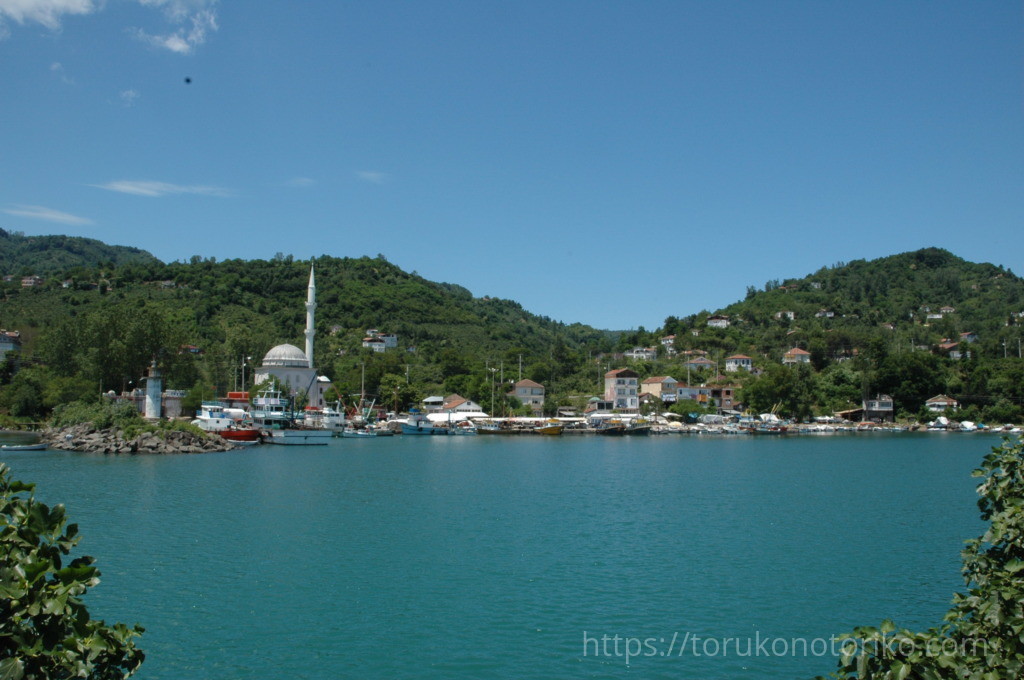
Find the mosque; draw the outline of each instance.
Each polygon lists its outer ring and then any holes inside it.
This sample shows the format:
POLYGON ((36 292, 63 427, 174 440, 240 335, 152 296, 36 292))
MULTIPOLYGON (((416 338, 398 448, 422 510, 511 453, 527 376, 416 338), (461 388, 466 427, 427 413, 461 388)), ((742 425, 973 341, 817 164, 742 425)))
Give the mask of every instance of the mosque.
POLYGON ((285 390, 293 396, 303 393, 309 394, 308 406, 321 407, 325 406, 325 396, 332 388, 332 382, 325 376, 318 376, 313 364, 314 318, 316 305, 315 298, 316 291, 313 266, 311 264, 306 306, 305 352, 292 344, 284 344, 273 347, 264 357, 261 366, 256 369, 254 378, 255 384, 259 384, 273 377, 286 386, 285 390))

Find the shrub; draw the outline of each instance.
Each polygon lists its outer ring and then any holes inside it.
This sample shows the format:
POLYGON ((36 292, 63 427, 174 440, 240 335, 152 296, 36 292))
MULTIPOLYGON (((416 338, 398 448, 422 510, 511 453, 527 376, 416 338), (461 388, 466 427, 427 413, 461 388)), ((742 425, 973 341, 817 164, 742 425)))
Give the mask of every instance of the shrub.
POLYGON ((111 626, 91 618, 81 598, 84 593, 99 582, 100 573, 89 556, 77 557, 65 565, 64 559, 78 542, 77 525, 67 524, 64 505, 51 507, 34 500, 34 485, 10 480, 7 466, 0 464, 0 677, 15 680, 23 678, 84 678, 103 680, 126 677, 134 673, 144 661, 144 653, 135 647, 134 638, 144 633, 138 624, 130 628, 120 623, 111 626))

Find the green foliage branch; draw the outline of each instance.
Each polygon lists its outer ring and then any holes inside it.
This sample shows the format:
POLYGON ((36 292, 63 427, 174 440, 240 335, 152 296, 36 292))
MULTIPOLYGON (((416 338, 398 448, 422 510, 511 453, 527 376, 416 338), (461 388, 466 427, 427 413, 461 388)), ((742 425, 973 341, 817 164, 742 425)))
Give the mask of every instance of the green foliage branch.
POLYGON ((967 542, 962 554, 966 594, 956 594, 942 624, 923 633, 897 629, 892 621, 886 620, 878 627, 859 627, 846 636, 838 670, 831 677, 843 679, 878 680, 1002 680, 1024 677, 1024 440, 1006 440, 989 454, 973 475, 984 479, 978 487, 980 516, 991 524, 984 534, 967 542))
POLYGON ((72 678, 102 680, 128 677, 138 669, 144 660, 144 653, 135 646, 134 639, 144 632, 140 625, 129 627, 121 623, 108 626, 101 620, 92 620, 81 596, 99 582, 100 573, 90 556, 77 557, 65 564, 65 559, 79 540, 77 524, 68 524, 64 505, 49 506, 34 500, 34 485, 12 480, 8 466, 0 464, 0 677, 4 680, 72 678))

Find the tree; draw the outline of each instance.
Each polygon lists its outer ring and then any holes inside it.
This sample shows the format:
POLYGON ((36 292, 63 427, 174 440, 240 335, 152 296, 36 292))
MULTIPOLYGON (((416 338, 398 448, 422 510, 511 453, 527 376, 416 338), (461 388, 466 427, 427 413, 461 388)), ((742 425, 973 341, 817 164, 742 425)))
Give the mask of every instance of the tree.
POLYGON ((85 678, 103 680, 126 677, 134 673, 144 661, 144 653, 135 647, 134 638, 144 633, 141 626, 128 627, 121 623, 108 627, 102 620, 92 620, 80 596, 98 583, 100 573, 89 556, 76 557, 65 566, 62 560, 78 542, 77 525, 67 524, 64 505, 51 507, 34 500, 34 485, 10 480, 8 467, 0 463, 0 677, 15 680, 23 678, 85 678))
POLYGON ((983 535, 970 541, 962 552, 964 581, 968 588, 967 594, 956 594, 942 625, 921 634, 899 629, 890 621, 884 621, 879 628, 861 626, 846 636, 836 678, 867 680, 918 678, 923 680, 958 679, 1000 680, 1006 678, 1020 678, 1024 672, 1024 440, 1007 441, 987 455, 973 476, 985 478, 978 487, 981 518, 991 524, 983 535))

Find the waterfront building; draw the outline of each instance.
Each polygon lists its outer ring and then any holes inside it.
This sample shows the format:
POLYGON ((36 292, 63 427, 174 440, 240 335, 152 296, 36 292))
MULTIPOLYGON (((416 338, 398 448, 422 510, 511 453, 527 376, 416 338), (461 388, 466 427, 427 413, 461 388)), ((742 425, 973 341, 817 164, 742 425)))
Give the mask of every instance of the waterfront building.
POLYGON ((629 412, 636 412, 639 408, 638 390, 639 386, 639 375, 630 369, 616 369, 604 374, 604 399, 613 403, 613 408, 620 411, 629 412))
POLYGON ((671 403, 676 401, 678 395, 677 390, 678 381, 670 376, 655 376, 644 380, 640 387, 640 396, 649 395, 659 399, 664 403, 671 403))
POLYGON ((934 413, 941 413, 949 409, 955 409, 959 407, 959 404, 957 400, 942 394, 929 398, 925 403, 928 410, 934 413))
POLYGON ((452 394, 445 399, 441 409, 441 413, 446 414, 457 415, 460 419, 479 418, 489 417, 482 409, 480 405, 473 401, 465 398, 457 394, 452 394))
POLYGON ((891 395, 879 394, 873 399, 865 399, 863 402, 863 418, 868 421, 885 422, 894 422, 894 404, 891 395))
POLYGON ((534 381, 527 379, 523 379, 514 384, 513 389, 509 394, 519 400, 524 406, 528 406, 535 415, 540 415, 543 411, 545 396, 545 390, 544 386, 534 381))

